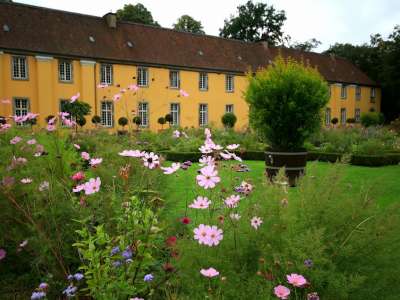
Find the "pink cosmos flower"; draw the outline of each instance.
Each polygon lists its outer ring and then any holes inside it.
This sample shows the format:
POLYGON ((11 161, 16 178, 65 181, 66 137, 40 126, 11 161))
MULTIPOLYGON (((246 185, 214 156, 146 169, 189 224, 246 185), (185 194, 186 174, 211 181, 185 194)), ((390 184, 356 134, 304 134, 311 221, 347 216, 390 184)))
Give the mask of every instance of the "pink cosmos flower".
POLYGON ((32 179, 30 178, 23 178, 22 180, 21 178, 21 183, 25 184, 29 184, 32 183, 32 179))
POLYGON ((89 164, 93 167, 95 167, 101 164, 103 159, 101 158, 91 158, 89 164))
POLYGON ((218 229, 217 226, 211 226, 208 230, 207 234, 208 236, 208 241, 206 244, 211 247, 211 246, 215 245, 216 247, 223 238, 223 233, 222 229, 218 229))
POLYGON ((286 287, 282 285, 279 285, 274 288, 274 292, 277 297, 281 299, 287 299, 290 294, 290 290, 286 287))
POLYGON ((71 179, 75 181, 80 181, 85 179, 85 175, 84 172, 80 171, 71 176, 71 179))
POLYGON ((206 154, 212 153, 213 151, 213 149, 208 145, 202 145, 199 149, 201 153, 206 154))
POLYGON ((143 152, 139 150, 125 150, 119 153, 120 156, 131 157, 139 158, 144 156, 145 152, 143 152))
POLYGON ((224 152, 220 152, 219 155, 225 160, 230 160, 232 158, 232 154, 226 151, 224 152))
POLYGON ((182 89, 181 88, 179 92, 182 97, 188 97, 189 95, 187 92, 182 89))
POLYGON ((288 283, 289 283, 296 287, 300 287, 304 286, 307 282, 307 281, 303 276, 298 274, 293 273, 291 274, 286 276, 287 278, 288 283))
POLYGON ((196 176, 197 181, 198 185, 204 188, 205 189, 214 188, 219 181, 220 183, 220 177, 218 177, 218 172, 219 171, 215 170, 214 166, 206 166, 201 169, 200 170, 200 174, 196 176))
POLYGON ((7 253, 3 248, 0 248, 0 261, 4 259, 6 257, 7 253))
POLYGON ((237 161, 242 162, 242 159, 234 153, 231 154, 233 159, 237 161))
POLYGON ((136 84, 132 84, 128 86, 128 90, 136 92, 139 88, 136 84))
POLYGON ((181 134, 179 130, 174 130, 173 133, 173 137, 175 138, 179 138, 181 134))
POLYGON ((0 124, 0 132, 4 132, 11 128, 11 124, 0 124))
POLYGON ((194 239, 197 240, 198 240, 199 244, 204 244, 204 245, 208 244, 208 231, 210 227, 210 226, 202 224, 201 224, 196 228, 194 230, 194 239))
POLYGON ((242 217, 237 213, 231 213, 230 216, 231 219, 237 221, 242 217))
POLYGON ((232 145, 228 145, 226 148, 229 150, 234 150, 238 148, 239 148, 240 145, 238 144, 230 144, 232 145))
POLYGON ((256 217, 256 216, 252 218, 251 221, 251 226, 255 228, 256 230, 260 227, 263 222, 261 218, 260 217, 256 217))
POLYGON ((57 117, 55 117, 51 118, 48 122, 48 125, 54 125, 55 121, 56 121, 57 117))
POLYGON ((86 152, 81 152, 81 157, 83 160, 87 160, 86 161, 90 159, 90 154, 86 152))
POLYGON ((145 153, 143 157, 142 156, 144 166, 150 169, 152 169, 156 168, 159 164, 159 159, 158 155, 157 155, 152 152, 148 153, 145 153))
POLYGON ((40 192, 42 192, 49 189, 49 182, 47 181, 43 181, 39 186, 39 188, 38 188, 40 192))
POLYGON ((169 167, 159 167, 164 171, 163 173, 167 175, 172 174, 179 170, 181 165, 179 164, 181 163, 171 163, 173 164, 169 167))
POLYGON ((202 156, 199 160, 200 166, 214 166, 215 164, 215 159, 211 156, 202 156))
POLYGON ((76 125, 76 122, 72 121, 71 119, 65 118, 63 119, 62 120, 63 125, 69 128, 70 128, 76 125))
POLYGON ((70 99, 70 103, 74 103, 75 101, 79 99, 80 95, 79 91, 76 95, 73 95, 70 99))
POLYGON ((116 102, 120 100, 122 96, 119 92, 117 95, 116 93, 113 97, 113 101, 116 102))
POLYGON ((66 112, 60 112, 58 113, 61 118, 64 119, 70 116, 70 113, 66 112))
POLYGON ((31 139, 27 141, 27 144, 32 145, 36 144, 38 142, 34 139, 31 139))
POLYGON ((99 191, 101 183, 101 181, 99 177, 95 178, 97 179, 92 178, 87 182, 83 184, 79 185, 74 188, 73 187, 73 192, 77 192, 84 191, 86 195, 90 195, 99 191))
POLYGON ((220 145, 212 143, 211 145, 210 143, 210 145, 213 150, 219 151, 223 149, 224 148, 220 145))
POLYGON ((229 208, 235 208, 237 207, 240 200, 240 196, 238 195, 232 195, 230 196, 224 200, 225 205, 229 208))
POLYGON ((73 144, 74 147, 79 150, 81 148, 80 145, 76 144, 73 144))
POLYGON ((206 139, 211 139, 211 132, 209 128, 205 128, 204 132, 206 137, 206 139))
POLYGON ((198 196, 194 201, 193 203, 189 205, 190 208, 199 209, 207 209, 211 203, 207 197, 198 196))
POLYGON ((47 131, 51 132, 56 130, 56 126, 52 124, 48 124, 46 128, 47 130, 47 131))
POLYGON ((15 136, 14 138, 10 140, 10 144, 14 144, 14 145, 22 141, 22 138, 18 136, 15 136))
POLYGON ((201 269, 200 272, 203 276, 210 278, 214 277, 219 275, 219 272, 215 269, 211 267, 207 269, 201 269))

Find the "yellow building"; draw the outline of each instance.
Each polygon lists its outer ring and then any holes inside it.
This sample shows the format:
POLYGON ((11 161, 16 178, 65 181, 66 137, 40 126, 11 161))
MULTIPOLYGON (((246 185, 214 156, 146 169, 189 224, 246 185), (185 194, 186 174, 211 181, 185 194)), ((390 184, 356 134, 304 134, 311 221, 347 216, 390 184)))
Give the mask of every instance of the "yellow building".
POLYGON ((68 101, 74 95, 80 92, 80 99, 92 105, 92 113, 88 118, 88 127, 93 126, 89 120, 95 115, 100 115, 103 127, 118 128, 117 122, 120 117, 127 117, 131 120, 136 115, 141 117, 142 127, 154 130, 159 129, 158 118, 170 112, 173 117, 173 125, 184 127, 194 127, 210 125, 221 127, 221 116, 226 112, 232 112, 239 118, 235 129, 245 129, 248 125, 248 107, 242 96, 247 84, 245 73, 250 69, 254 71, 270 64, 278 54, 304 60, 316 67, 330 84, 331 96, 326 112, 326 121, 328 125, 335 116, 343 125, 349 117, 359 120, 361 114, 371 110, 380 111, 381 92, 377 85, 351 63, 341 58, 290 49, 269 47, 264 43, 249 43, 210 36, 186 33, 163 28, 125 22, 117 22, 114 14, 108 13, 103 18, 14 3, 0 3, 0 101, 0 109, 0 116, 24 115, 29 112, 39 113, 38 123, 43 126, 48 115, 55 115, 62 110, 63 101, 68 101))

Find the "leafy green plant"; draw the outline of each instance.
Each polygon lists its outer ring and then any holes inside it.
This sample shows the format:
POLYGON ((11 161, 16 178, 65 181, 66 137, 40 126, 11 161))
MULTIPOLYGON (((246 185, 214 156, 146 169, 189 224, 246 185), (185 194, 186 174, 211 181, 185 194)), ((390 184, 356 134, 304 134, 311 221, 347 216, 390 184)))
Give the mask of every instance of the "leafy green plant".
POLYGON ((128 119, 125 117, 120 117, 118 120, 118 124, 124 128, 128 123, 128 119))
POLYGON ((383 124, 384 120, 383 114, 375 112, 369 112, 361 115, 361 124, 365 127, 367 127, 379 125, 383 124))
POLYGON ((166 123, 166 119, 164 117, 160 117, 159 119, 158 117, 158 124, 162 125, 161 126, 162 129, 163 127, 166 123))
POLYGON ((254 129, 264 136, 268 141, 273 149, 280 150, 297 150, 303 147, 305 140, 321 126, 321 110, 327 103, 329 98, 328 85, 317 70, 291 59, 284 60, 282 57, 278 57, 268 68, 256 73, 256 77, 249 76, 249 84, 246 94, 246 100, 250 106, 250 123, 254 129))
POLYGON ((225 127, 226 128, 232 128, 234 127, 237 120, 237 117, 232 113, 226 113, 222 116, 221 121, 225 127))
POLYGON ((96 115, 94 116, 93 116, 91 120, 93 124, 97 126, 97 125, 101 123, 101 117, 97 115, 96 115))
POLYGON ((332 118, 331 123, 334 125, 336 125, 339 121, 337 117, 333 117, 335 118, 332 118))

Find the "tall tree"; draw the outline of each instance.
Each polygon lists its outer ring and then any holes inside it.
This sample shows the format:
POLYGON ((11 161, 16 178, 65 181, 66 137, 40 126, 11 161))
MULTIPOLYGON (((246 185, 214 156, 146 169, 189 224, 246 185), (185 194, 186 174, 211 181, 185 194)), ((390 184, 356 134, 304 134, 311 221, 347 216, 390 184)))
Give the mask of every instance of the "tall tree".
POLYGON ((320 41, 314 38, 313 38, 303 42, 295 42, 291 44, 289 44, 289 48, 291 48, 309 52, 310 51, 318 47, 321 43, 320 41))
POLYGON ((195 19, 188 15, 183 15, 178 19, 176 24, 173 24, 173 29, 188 32, 201 34, 205 34, 204 30, 203 32, 203 27, 200 21, 195 20, 195 19))
POLYGON ((121 9, 117 10, 117 16, 118 20, 123 21, 127 21, 144 24, 151 25, 160 26, 153 18, 151 13, 143 4, 139 3, 135 4, 137 5, 129 4, 125 4, 123 8, 124 9, 121 9))
POLYGON ((284 38, 282 29, 286 16, 284 10, 278 11, 272 6, 269 6, 265 3, 258 3, 254 4, 252 1, 248 1, 246 4, 237 6, 238 15, 236 16, 231 15, 229 20, 225 19, 224 26, 220 31, 220 36, 223 37, 255 42, 256 41, 265 41, 272 45, 276 45, 282 43, 284 38))
POLYGON ((400 117, 400 31, 400 25, 397 25, 386 40, 379 34, 372 35, 369 44, 358 45, 344 44, 337 43, 330 47, 325 53, 333 54, 348 59, 356 65, 372 79, 376 81, 382 88, 382 110, 385 115, 387 122, 395 118, 400 117))

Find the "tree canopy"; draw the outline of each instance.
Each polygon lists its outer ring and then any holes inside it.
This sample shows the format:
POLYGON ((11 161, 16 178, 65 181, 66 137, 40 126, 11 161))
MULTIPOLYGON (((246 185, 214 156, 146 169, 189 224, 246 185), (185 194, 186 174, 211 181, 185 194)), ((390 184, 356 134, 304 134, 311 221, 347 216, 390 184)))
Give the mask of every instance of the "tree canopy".
POLYGON ((143 4, 139 3, 135 4, 137 5, 129 4, 125 4, 123 8, 124 9, 121 9, 117 10, 116 15, 117 13, 117 19, 121 21, 127 21, 144 24, 151 25, 160 26, 153 18, 151 13, 143 4))
POLYGON ((203 27, 200 21, 195 20, 195 19, 188 15, 183 15, 178 19, 176 24, 173 24, 173 29, 193 33, 204 34, 203 27))
POLYGON ((316 48, 323 43, 320 41, 314 38, 313 38, 303 42, 295 42, 291 44, 289 44, 289 48, 297 49, 302 51, 306 51, 308 52, 316 48))
POLYGON ((276 45, 282 43, 284 38, 282 28, 283 24, 286 19, 286 15, 283 10, 277 11, 273 6, 269 6, 265 3, 258 3, 254 4, 252 1, 248 1, 246 4, 237 6, 238 16, 232 16, 224 21, 224 27, 220 31, 220 37, 230 38, 253 42, 260 41, 265 41, 272 45, 276 45))

